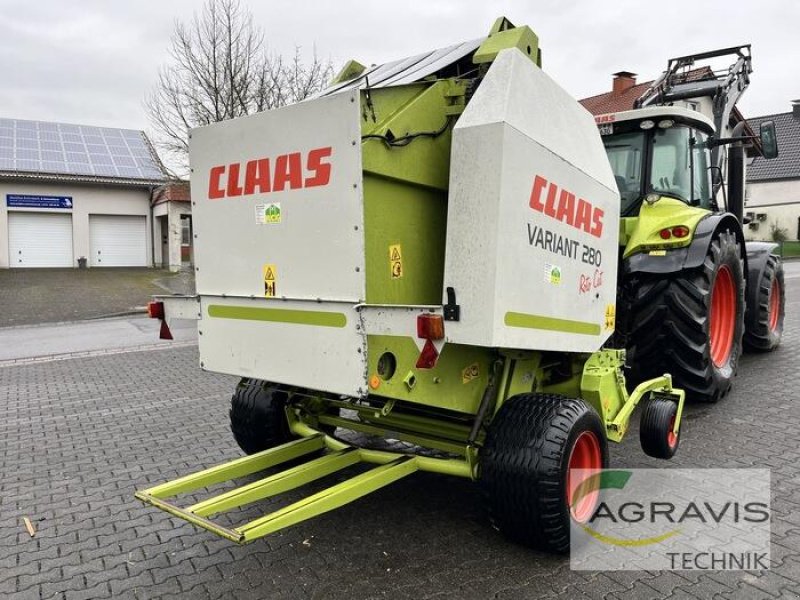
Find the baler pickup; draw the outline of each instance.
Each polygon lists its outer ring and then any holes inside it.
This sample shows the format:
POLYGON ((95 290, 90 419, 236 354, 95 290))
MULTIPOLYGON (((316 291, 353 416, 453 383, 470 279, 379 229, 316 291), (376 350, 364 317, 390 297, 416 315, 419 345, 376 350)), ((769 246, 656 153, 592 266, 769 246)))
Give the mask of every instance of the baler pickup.
POLYGON ((136 493, 136 498, 239 544, 246 543, 345 505, 420 470, 419 457, 389 452, 359 449, 329 437, 319 432, 261 452, 206 469, 136 493), (293 490, 353 466, 360 463, 372 463, 374 467, 268 514, 237 527, 227 527, 214 522, 209 517, 293 490), (270 468, 320 452, 327 451, 320 456, 183 508, 166 500, 176 496, 255 474, 270 468))

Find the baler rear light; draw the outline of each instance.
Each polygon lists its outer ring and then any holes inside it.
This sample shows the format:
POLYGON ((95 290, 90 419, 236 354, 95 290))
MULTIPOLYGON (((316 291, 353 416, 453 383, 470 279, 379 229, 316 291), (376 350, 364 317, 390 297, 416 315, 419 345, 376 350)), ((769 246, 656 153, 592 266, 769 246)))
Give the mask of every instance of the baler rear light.
POLYGON ((157 301, 150 301, 147 306, 147 313, 150 318, 160 319, 164 319, 164 306, 163 302, 157 301))
POLYGON ((421 353, 420 354, 416 363, 416 368, 421 369, 430 369, 435 367, 439 354, 435 346, 431 340, 427 339, 421 353))
POLYGON ((417 334, 419 338, 429 340, 440 340, 444 338, 444 324, 442 315, 434 314, 422 314, 417 317, 417 334))

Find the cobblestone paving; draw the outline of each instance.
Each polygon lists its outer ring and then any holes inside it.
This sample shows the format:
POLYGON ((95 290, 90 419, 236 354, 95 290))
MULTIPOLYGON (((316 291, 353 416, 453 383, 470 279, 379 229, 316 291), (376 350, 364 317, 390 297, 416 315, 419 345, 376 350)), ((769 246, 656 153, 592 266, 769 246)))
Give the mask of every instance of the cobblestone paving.
MULTIPOLYGON (((566 559, 537 553, 508 543, 485 522, 476 488, 468 481, 419 473, 346 507, 241 548, 137 502, 133 490, 239 455, 227 428, 227 402, 235 379, 199 371, 194 346, 0 367, 0 598, 7 598, 441 598, 561 598, 565 599, 724 598, 729 599, 800 598, 800 378, 800 299, 789 303, 785 343, 774 355, 746 355, 733 393, 717 406, 690 406, 680 451, 671 464, 680 467, 767 467, 773 470, 773 569, 765 572, 572 572, 566 559), (32 539, 23 526, 22 517, 29 516, 38 530, 32 539)), ((640 453, 636 428, 621 446, 612 447, 612 465, 619 467, 657 467, 663 464, 640 453)), ((789 298, 800 298, 800 279, 789 280, 789 298)), ((249 509, 243 517, 259 514, 249 509)))

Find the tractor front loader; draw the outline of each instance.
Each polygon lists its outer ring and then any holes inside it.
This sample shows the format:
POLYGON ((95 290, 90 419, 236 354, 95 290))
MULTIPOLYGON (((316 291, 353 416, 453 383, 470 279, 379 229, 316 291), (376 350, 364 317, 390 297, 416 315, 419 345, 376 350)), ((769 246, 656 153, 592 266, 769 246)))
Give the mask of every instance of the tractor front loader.
POLYGON ((716 402, 730 390, 743 347, 756 351, 772 351, 780 344, 784 319, 783 267, 775 243, 745 242, 743 231, 745 144, 757 143, 766 159, 778 156, 773 122, 763 122, 759 136, 744 136, 744 121, 724 136, 737 100, 748 86, 751 67, 750 45, 671 59, 664 74, 639 98, 636 110, 601 115, 596 118, 621 197, 620 266, 617 331, 612 346, 628 349, 629 381, 633 384, 667 371, 694 401, 716 402), (697 63, 732 55, 735 61, 724 71, 714 71, 697 63), (690 100, 697 111, 680 105, 690 100), (706 106, 714 121, 701 113, 706 106), (726 166, 728 183, 722 184, 726 166))
POLYGON ((197 297, 160 297, 149 308, 166 330, 171 319, 197 318, 201 368, 242 377, 231 400, 230 417, 234 438, 248 456, 136 493, 142 500, 236 542, 248 542, 353 501, 416 472, 428 471, 475 480, 484 490, 492 522, 512 539, 555 552, 568 550, 571 523, 591 518, 600 492, 574 473, 576 468, 594 472, 608 465, 608 441, 620 442, 636 407, 644 399, 639 438, 646 454, 669 459, 679 446, 684 393, 663 373, 627 392, 624 374, 625 350, 602 349, 615 327, 619 194, 592 116, 541 70, 537 35, 500 18, 486 37, 367 69, 351 61, 326 92, 298 104, 193 130, 190 144, 197 297), (331 476, 334 484, 245 524, 230 523, 230 511, 331 476), (406 442, 403 452, 370 446, 373 438, 406 442), (217 486, 267 470, 260 478, 224 491, 217 486), (174 497, 207 489, 212 497, 182 503, 174 497))

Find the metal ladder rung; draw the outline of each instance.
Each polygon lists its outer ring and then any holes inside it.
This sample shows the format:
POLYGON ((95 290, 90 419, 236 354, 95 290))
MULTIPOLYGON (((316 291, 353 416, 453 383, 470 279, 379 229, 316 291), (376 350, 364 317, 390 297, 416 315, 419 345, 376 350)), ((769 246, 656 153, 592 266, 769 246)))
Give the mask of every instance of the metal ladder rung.
POLYGON ((322 433, 312 436, 293 441, 283 445, 197 472, 143 491, 142 494, 159 499, 167 498, 252 474, 325 448, 325 437, 322 433))
POLYGON ((241 535, 242 542, 248 542, 313 517, 338 508, 373 492, 417 471, 418 467, 415 457, 409 456, 402 456, 386 464, 379 466, 319 492, 272 513, 236 528, 235 531, 241 535))
POLYGON ((252 483, 204 500, 186 508, 189 512, 205 517, 239 507, 286 492, 361 462, 358 452, 355 448, 348 448, 310 461, 252 483))

